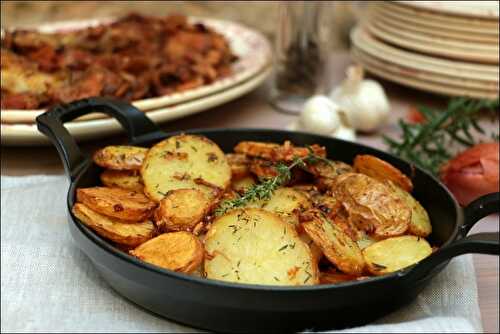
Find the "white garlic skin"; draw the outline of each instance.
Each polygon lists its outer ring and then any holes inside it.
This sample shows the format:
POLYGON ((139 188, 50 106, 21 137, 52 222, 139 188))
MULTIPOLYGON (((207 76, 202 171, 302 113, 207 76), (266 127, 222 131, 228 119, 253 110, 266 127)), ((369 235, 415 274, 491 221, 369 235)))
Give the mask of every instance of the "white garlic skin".
POLYGON ((338 113, 338 106, 326 96, 316 95, 307 100, 304 105, 298 121, 298 128, 305 131, 324 135, 328 135, 336 131, 340 125, 340 119, 338 113))
POLYGON ((356 140, 356 133, 354 129, 346 126, 341 125, 335 132, 331 134, 331 136, 343 140, 355 142, 356 140))
POLYGON ((376 82, 372 80, 363 80, 354 94, 348 93, 344 93, 342 87, 335 88, 331 98, 336 102, 346 111, 346 115, 351 126, 361 131, 372 132, 378 128, 386 122, 390 111, 390 106, 387 98, 381 86, 376 82))
POLYGON ((330 98, 339 105, 345 113, 350 126, 360 131, 371 132, 375 130, 386 123, 390 110, 390 105, 388 99, 382 86, 376 81, 368 79, 364 79, 364 72, 362 66, 352 66, 347 69, 347 77, 340 85, 331 91, 330 98))

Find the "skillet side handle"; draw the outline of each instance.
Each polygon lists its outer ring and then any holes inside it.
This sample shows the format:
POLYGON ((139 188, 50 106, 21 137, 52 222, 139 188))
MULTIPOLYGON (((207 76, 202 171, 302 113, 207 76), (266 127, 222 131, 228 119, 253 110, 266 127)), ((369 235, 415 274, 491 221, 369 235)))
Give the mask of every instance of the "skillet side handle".
POLYGON ((132 144, 147 140, 161 139, 163 134, 160 130, 145 114, 126 102, 108 98, 95 97, 75 101, 68 104, 62 104, 55 106, 36 118, 38 130, 46 135, 55 146, 61 158, 67 175, 72 181, 77 176, 85 161, 85 157, 80 150, 75 141, 63 124, 76 118, 92 112, 102 112, 117 119, 126 131, 128 135, 129 141, 132 144))
POLYGON ((478 233, 468 236, 466 236, 472 227, 481 219, 500 210, 500 193, 496 192, 481 197, 469 204, 464 210, 465 222, 460 228, 459 234, 463 237, 449 245, 440 249, 430 256, 420 262, 412 268, 407 273, 409 277, 418 279, 427 275, 434 268, 440 264, 447 261, 456 256, 468 253, 475 253, 495 255, 500 255, 499 232, 478 233))

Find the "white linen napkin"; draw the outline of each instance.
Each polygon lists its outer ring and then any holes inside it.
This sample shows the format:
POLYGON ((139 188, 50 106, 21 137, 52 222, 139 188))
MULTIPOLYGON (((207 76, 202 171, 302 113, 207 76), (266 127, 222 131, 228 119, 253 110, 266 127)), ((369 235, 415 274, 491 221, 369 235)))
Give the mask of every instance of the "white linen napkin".
MULTIPOLYGON (((145 311, 114 292, 98 274, 91 263, 73 242, 67 227, 66 196, 69 183, 64 176, 1 177, 1 332, 197 332, 199 331, 167 320, 145 311)), ((482 332, 475 274, 471 255, 464 255, 451 261, 447 268, 431 282, 413 303, 369 325, 338 331, 342 333, 361 332, 398 332, 482 332)))

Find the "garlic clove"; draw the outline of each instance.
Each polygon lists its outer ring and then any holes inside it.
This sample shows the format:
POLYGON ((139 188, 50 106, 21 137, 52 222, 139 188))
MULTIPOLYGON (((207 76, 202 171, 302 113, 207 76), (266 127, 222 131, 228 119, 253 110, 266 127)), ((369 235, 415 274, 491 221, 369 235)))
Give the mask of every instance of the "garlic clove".
POLYGON ((377 81, 367 79, 363 79, 363 72, 361 67, 352 66, 347 69, 347 77, 339 86, 334 88, 330 94, 330 98, 342 108, 345 113, 349 123, 354 129, 367 132, 371 132, 384 125, 387 121, 390 109, 390 104, 383 88, 377 81))
POLYGON ((299 122, 300 121, 296 120, 290 123, 286 126, 286 129, 292 131, 298 131, 299 129, 299 122))
POLYGON ((336 131, 340 125, 340 119, 338 113, 338 106, 326 96, 316 95, 307 100, 300 115, 298 125, 301 130, 326 135, 336 131))
POLYGON ((354 129, 349 127, 343 126, 342 124, 335 132, 331 134, 331 136, 336 138, 348 141, 356 141, 356 133, 354 129))

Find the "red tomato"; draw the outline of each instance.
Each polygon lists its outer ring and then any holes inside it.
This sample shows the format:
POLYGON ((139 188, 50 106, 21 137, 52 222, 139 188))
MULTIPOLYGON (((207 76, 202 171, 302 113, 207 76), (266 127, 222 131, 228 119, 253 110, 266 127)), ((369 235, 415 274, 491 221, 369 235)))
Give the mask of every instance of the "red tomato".
POLYGON ((499 191, 499 142, 487 143, 479 144, 461 153, 444 165, 441 170, 440 175, 442 181, 454 195, 461 205, 466 205, 475 199, 486 194, 499 191))

